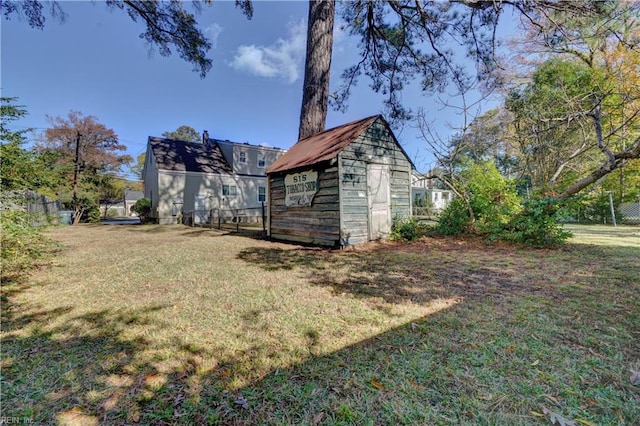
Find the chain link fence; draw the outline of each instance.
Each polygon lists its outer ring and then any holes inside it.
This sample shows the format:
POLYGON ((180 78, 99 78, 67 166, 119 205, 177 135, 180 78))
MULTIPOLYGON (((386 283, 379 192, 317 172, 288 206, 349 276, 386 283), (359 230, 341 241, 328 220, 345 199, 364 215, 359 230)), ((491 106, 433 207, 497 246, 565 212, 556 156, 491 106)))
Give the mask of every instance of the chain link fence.
POLYGON ((622 217, 622 222, 632 224, 640 224, 640 202, 635 203, 621 203, 619 206, 619 211, 622 217))

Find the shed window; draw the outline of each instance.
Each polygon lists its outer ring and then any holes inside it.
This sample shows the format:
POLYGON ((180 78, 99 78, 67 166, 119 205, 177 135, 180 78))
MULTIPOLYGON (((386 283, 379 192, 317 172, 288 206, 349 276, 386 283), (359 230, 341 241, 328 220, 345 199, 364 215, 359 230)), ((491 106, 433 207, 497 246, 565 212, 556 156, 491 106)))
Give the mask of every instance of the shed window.
POLYGON ((246 152, 242 151, 239 154, 239 163, 245 164, 247 161, 246 156, 246 152))
POLYGON ((223 196, 236 196, 237 194, 237 187, 234 185, 223 185, 223 196))
POLYGON ((266 188, 264 187, 258 187, 258 202, 265 202, 266 200, 266 188))
POLYGON ((265 154, 258 154, 258 167, 261 168, 265 168, 266 166, 266 161, 264 155, 265 154))

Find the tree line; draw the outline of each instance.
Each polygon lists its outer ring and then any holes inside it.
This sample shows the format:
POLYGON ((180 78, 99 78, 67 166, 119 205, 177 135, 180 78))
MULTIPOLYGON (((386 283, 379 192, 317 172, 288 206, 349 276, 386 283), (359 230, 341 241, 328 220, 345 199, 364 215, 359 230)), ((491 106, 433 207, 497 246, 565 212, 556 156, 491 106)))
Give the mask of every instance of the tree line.
MULTIPOLYGON (((17 98, 1 97, 0 102, 1 111, 0 130, 0 157, 2 161, 0 176, 3 191, 18 191, 28 189, 58 200, 67 208, 74 210, 74 223, 81 221, 96 221, 100 219, 99 205, 103 204, 105 217, 110 206, 124 199, 125 190, 142 190, 142 183, 145 154, 140 154, 135 161, 126 152, 127 147, 120 142, 114 130, 101 123, 97 117, 74 111, 69 112, 67 117, 47 116, 50 127, 37 135, 31 147, 25 147, 27 136, 34 129, 12 130, 10 124, 25 116, 28 112, 25 106, 19 105, 17 98), (140 181, 123 177, 127 167, 140 181)), ((183 125, 172 131, 163 132, 163 137, 190 142, 200 142, 199 132, 189 126, 183 125)))

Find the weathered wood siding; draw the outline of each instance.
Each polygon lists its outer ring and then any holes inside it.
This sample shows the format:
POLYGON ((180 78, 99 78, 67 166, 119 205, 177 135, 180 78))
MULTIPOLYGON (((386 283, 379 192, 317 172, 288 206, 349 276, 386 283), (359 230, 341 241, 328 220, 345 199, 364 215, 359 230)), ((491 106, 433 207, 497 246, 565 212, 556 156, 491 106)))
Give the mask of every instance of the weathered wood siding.
POLYGON ((318 190, 310 207, 285 207, 284 173, 270 176, 269 191, 270 229, 270 236, 275 239, 333 246, 339 244, 340 234, 338 171, 337 167, 324 168, 317 165, 312 169, 318 171, 318 190))
POLYGON ((390 175, 391 218, 394 219, 410 217, 411 211, 411 191, 410 187, 411 165, 408 159, 396 142, 394 137, 385 124, 379 118, 363 134, 350 144, 339 154, 338 163, 340 181, 341 211, 342 219, 340 227, 341 233, 341 245, 358 244, 369 240, 369 213, 367 195, 367 164, 382 164, 389 165, 390 175))

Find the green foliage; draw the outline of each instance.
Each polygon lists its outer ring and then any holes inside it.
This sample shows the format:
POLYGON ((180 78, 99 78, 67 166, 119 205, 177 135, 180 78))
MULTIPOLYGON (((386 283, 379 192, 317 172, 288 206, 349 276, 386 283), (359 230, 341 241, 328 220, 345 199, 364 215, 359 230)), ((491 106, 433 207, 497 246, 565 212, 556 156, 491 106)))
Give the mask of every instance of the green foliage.
POLYGON ((100 223, 101 217, 98 204, 92 199, 83 199, 82 204, 84 211, 84 213, 82 217, 86 222, 91 223, 100 223))
POLYGON ((389 239, 393 241, 413 241, 427 234, 429 227, 413 218, 404 218, 402 219, 398 219, 394 221, 389 239))
POLYGON ((25 271, 29 269, 37 259, 41 258, 48 248, 52 247, 52 243, 48 238, 44 237, 39 229, 31 226, 29 216, 26 212, 18 210, 2 210, 0 213, 0 221, 2 228, 1 238, 2 280, 15 278, 25 271))
MULTIPOLYGON (((597 223, 610 223, 612 222, 610 201, 608 193, 601 192, 596 196, 591 198, 590 202, 587 205, 585 211, 584 219, 588 222, 597 223)), ((614 201, 614 213, 619 219, 621 216, 618 208, 619 204, 614 201)))
MULTIPOLYGON (((98 202, 95 197, 95 194, 89 191, 82 191, 77 195, 75 208, 77 208, 76 213, 79 217, 76 223, 80 222, 89 223, 99 223, 101 218, 98 202)), ((74 201, 71 192, 60 193, 60 200, 66 208, 74 210, 74 201)))
POLYGON ((459 179, 467 199, 455 198, 441 215, 434 232, 444 235, 484 235, 490 240, 502 240, 520 243, 530 246, 541 247, 560 244, 569 237, 570 233, 564 232, 557 220, 557 215, 560 205, 553 200, 548 199, 524 201, 519 197, 514 183, 506 179, 500 174, 492 161, 469 163, 460 173, 459 179))
POLYGON ((77 206, 80 216, 80 222, 99 223, 101 218, 99 207, 98 203, 92 195, 88 193, 82 193, 77 196, 77 206))
MULTIPOLYGON (((585 130, 591 128, 592 118, 580 112, 591 110, 596 102, 601 98, 593 69, 581 63, 552 59, 540 65, 533 74, 531 83, 525 87, 512 91, 505 102, 506 109, 511 112, 517 132, 517 138, 524 161, 522 165, 535 164, 528 172, 536 189, 547 186, 566 185, 573 182, 580 174, 572 176, 569 172, 575 168, 566 168, 557 175, 560 164, 584 148, 585 130)), ((590 165, 575 158, 573 162, 576 169, 585 170, 590 165)))
POLYGON ((495 236, 510 219, 522 209, 515 185, 515 183, 503 177, 498 170, 492 159, 488 161, 474 162, 460 173, 460 178, 464 183, 465 191, 470 194, 469 203, 476 219, 474 226, 478 232, 495 236))
MULTIPOLYGON (((196 143, 201 142, 201 137, 197 130, 190 126, 182 125, 177 128, 176 131, 170 132, 165 132, 161 135, 166 138, 183 141, 196 143)), ((137 161, 140 161, 139 157, 137 161)))
POLYGON ((109 175, 103 175, 101 183, 99 187, 99 201, 104 204, 105 208, 104 212, 104 216, 107 217, 110 205, 119 203, 124 199, 126 190, 128 185, 127 181, 125 179, 115 178, 109 175))
POLYGON ((0 169, 0 178, 3 190, 9 190, 26 189, 30 187, 29 182, 29 178, 33 175, 32 160, 29 152, 20 146, 21 142, 14 140, 0 145, 0 158, 2 162, 0 169))
POLYGON ((146 152, 143 152, 136 157, 136 163, 130 167, 131 172, 140 180, 142 181, 144 177, 143 175, 145 162, 146 160, 146 152))
POLYGON ((459 198, 455 198, 441 214, 438 219, 438 223, 434 229, 437 234, 446 235, 454 235, 469 234, 473 232, 472 219, 463 200, 459 198))
POLYGON ((506 224, 522 209, 517 191, 514 182, 505 179, 499 172, 493 160, 466 163, 457 178, 461 192, 466 196, 454 199, 441 215, 436 229, 440 233, 448 235, 463 234, 475 234, 488 235, 491 239, 496 238, 506 224))
POLYGON ((413 211, 415 216, 424 216, 431 217, 434 212, 434 206, 432 201, 424 196, 419 195, 414 198, 413 207, 413 211))
POLYGON ((56 189, 63 184, 58 174, 59 168, 55 167, 58 157, 26 149, 21 146, 26 140, 24 135, 31 129, 13 131, 8 128, 8 124, 25 116, 27 112, 23 106, 14 104, 18 98, 1 97, 0 102, 1 111, 0 126, 0 159, 2 163, 0 169, 0 180, 3 191, 22 190, 26 189, 35 190, 42 195, 55 196, 56 189))
MULTIPOLYGON (((595 194, 588 194, 576 197, 572 199, 565 209, 567 215, 575 221, 582 223, 612 223, 610 202, 608 192, 601 191, 595 194)), ((621 214, 619 210, 619 204, 614 197, 614 213, 617 218, 621 218, 621 214)))
POLYGON ((30 130, 14 131, 10 131, 7 127, 8 123, 19 119, 27 115, 27 112, 24 106, 15 104, 18 98, 14 97, 0 97, 0 139, 3 143, 8 142, 23 142, 24 138, 23 134, 27 133, 30 130))
POLYGON ((515 242, 534 247, 546 247, 560 244, 565 242, 572 234, 564 230, 557 220, 557 215, 561 205, 557 200, 551 199, 534 200, 523 201, 523 210, 512 218, 509 224, 504 228, 500 234, 500 238, 504 240, 515 242))
POLYGON ((32 159, 28 151, 19 146, 25 141, 24 134, 27 130, 17 131, 12 131, 7 128, 8 123, 19 119, 27 114, 26 110, 21 106, 15 104, 16 98, 2 97, 0 100, 0 158, 2 162, 0 169, 0 179, 3 190, 11 190, 28 188, 28 177, 33 175, 32 165, 32 159))
POLYGON ((147 198, 141 198, 131 207, 131 211, 135 213, 139 216, 141 223, 147 223, 150 221, 151 207, 151 200, 147 198))

